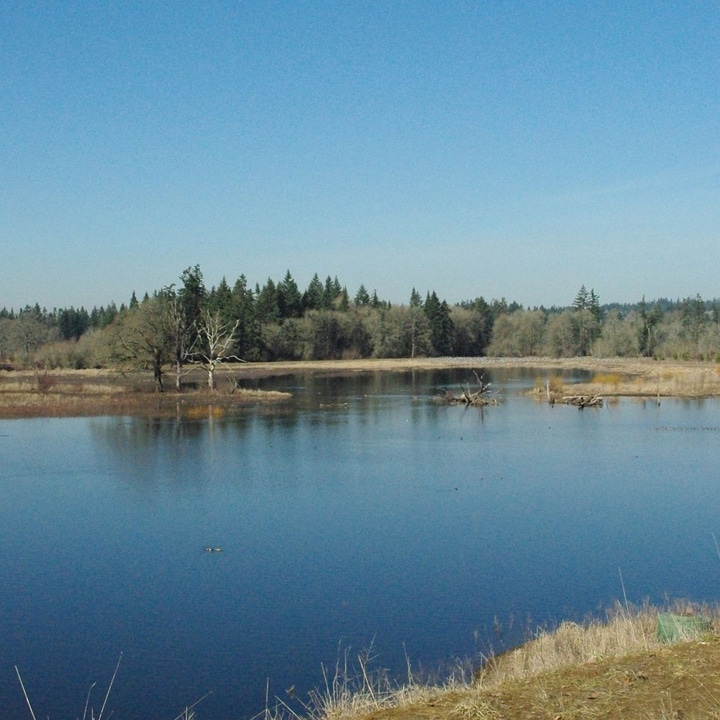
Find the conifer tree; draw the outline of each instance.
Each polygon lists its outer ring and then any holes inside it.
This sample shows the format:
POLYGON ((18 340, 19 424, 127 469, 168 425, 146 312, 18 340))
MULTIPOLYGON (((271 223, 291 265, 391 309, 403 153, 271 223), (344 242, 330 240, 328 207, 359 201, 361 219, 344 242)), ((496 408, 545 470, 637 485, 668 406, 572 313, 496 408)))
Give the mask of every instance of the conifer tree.
POLYGON ((268 278, 262 289, 256 288, 256 316, 257 320, 260 324, 264 324, 276 322, 280 317, 280 311, 278 301, 278 295, 276 286, 272 279, 268 278))
POLYGON ((430 336, 432 345, 435 352, 440 355, 448 355, 452 353, 453 337, 453 325, 450 315, 449 308, 446 301, 440 302, 435 291, 427 294, 424 306, 424 311, 428 319, 430 326, 430 336))
POLYGON ((298 318, 302 317, 303 306, 302 305, 302 297, 297 285, 288 269, 282 282, 277 285, 277 301, 281 319, 294 318, 298 318))
POLYGON ((222 320, 226 322, 233 318, 233 298, 232 291, 224 275, 217 287, 213 287, 208 295, 207 304, 208 309, 212 312, 218 312, 222 320))
POLYGON ((302 297, 303 308, 306 310, 317 310, 322 308, 325 306, 324 299, 324 288, 316 272, 302 297))
POLYGON ((348 292, 346 287, 343 287, 339 295, 338 307, 340 311, 345 312, 349 311, 350 304, 348 292))
POLYGON ((365 284, 361 284, 355 296, 354 301, 355 305, 360 307, 364 307, 370 305, 370 296, 364 285, 365 284))
POLYGON ((232 291, 232 300, 233 310, 232 315, 239 323, 236 332, 236 354, 243 359, 249 359, 254 358, 254 354, 258 340, 258 331, 256 317, 255 299, 253 293, 247 286, 247 278, 242 274, 236 281, 232 291))

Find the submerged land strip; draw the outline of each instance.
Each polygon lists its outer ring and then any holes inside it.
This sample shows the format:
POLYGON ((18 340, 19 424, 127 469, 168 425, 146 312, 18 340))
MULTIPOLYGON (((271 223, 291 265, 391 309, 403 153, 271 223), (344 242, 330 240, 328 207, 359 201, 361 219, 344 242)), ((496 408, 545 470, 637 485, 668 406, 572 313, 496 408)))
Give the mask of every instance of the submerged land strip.
POLYGON ((550 358, 449 357, 444 358, 378 359, 245 363, 226 365, 218 373, 216 389, 211 392, 204 386, 202 369, 195 370, 184 378, 183 391, 179 393, 170 388, 163 393, 155 393, 153 379, 150 372, 102 369, 84 370, 0 370, 0 418, 112 415, 163 416, 218 414, 243 406, 289 402, 292 398, 291 394, 246 387, 261 378, 301 373, 315 373, 339 375, 366 372, 399 372, 456 368, 467 368, 471 382, 474 372, 499 368, 521 368, 537 370, 538 382, 533 392, 538 399, 560 399, 564 396, 660 398, 667 397, 699 398, 720 396, 720 366, 714 362, 591 358, 554 359, 550 358), (567 381, 567 372, 582 371, 586 378, 582 383, 567 381))

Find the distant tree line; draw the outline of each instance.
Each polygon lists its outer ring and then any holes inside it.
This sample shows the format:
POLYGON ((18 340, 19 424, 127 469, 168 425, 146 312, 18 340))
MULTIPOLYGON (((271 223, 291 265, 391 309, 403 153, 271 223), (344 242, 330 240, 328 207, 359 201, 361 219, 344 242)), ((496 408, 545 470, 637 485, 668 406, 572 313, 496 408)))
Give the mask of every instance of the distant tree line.
POLYGON ((252 289, 243 274, 231 286, 224 277, 217 286, 207 287, 199 265, 185 269, 178 281, 138 300, 134 292, 127 305, 92 308, 43 309, 37 305, 15 310, 0 309, 0 361, 7 367, 83 368, 122 365, 152 369, 160 391, 169 367, 173 368, 176 388, 189 366, 203 365, 208 374, 208 384, 213 387, 216 368, 223 362, 377 357, 394 358, 425 356, 552 356, 646 357, 720 360, 720 312, 717 302, 696 297, 673 301, 665 299, 621 305, 601 305, 597 293, 582 286, 569 306, 527 308, 504 299, 487 302, 482 296, 450 306, 432 290, 423 295, 413 288, 407 303, 393 305, 361 285, 352 297, 336 277, 314 275, 307 288, 301 291, 289 270, 278 283, 269 278, 252 289))

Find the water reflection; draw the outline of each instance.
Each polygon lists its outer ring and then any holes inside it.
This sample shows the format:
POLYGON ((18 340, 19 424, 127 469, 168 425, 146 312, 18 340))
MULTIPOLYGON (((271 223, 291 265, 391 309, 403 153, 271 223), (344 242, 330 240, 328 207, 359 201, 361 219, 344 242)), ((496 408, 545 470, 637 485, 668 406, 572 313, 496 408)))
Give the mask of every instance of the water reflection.
MULTIPOLYGON (((125 654, 113 706, 116 716, 173 717, 175 709, 214 689, 202 712, 207 717, 250 717, 264 707, 267 678, 273 695, 294 684, 299 696, 321 682, 320 663, 333 667, 339 642, 359 651, 374 640, 381 664, 402 674, 406 656, 429 667, 452 656, 505 648, 522 638, 529 621, 580 617, 620 597, 619 567, 631 600, 662 599, 663 594, 713 600, 720 582, 712 535, 719 532, 720 486, 715 456, 720 414, 718 401, 644 403, 626 399, 592 413, 529 401, 518 393, 535 385, 535 376, 514 368, 486 375, 502 392, 503 404, 484 410, 432 404, 436 387, 457 387, 469 379, 467 371, 352 375, 345 378, 305 375, 262 380, 268 389, 294 389, 293 404, 171 420, 105 418, 1 422, 0 522, 9 551, 0 555, 0 623, 12 629, 0 651, 1 665, 19 664, 37 692, 37 710, 53 717, 75 716, 89 686, 122 650, 125 654), (204 553, 206 546, 221 546, 223 553, 204 553)), ((14 677, 0 675, 0 696, 8 699, 7 716, 20 717, 25 711, 14 677)))

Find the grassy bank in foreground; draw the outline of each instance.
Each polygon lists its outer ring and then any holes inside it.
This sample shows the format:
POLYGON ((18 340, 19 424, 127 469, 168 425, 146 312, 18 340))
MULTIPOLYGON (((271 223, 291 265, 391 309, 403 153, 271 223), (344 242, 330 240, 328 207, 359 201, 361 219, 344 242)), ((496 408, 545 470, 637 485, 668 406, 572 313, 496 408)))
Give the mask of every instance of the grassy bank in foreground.
MULTIPOLYGON (((112 370, 0 371, 0 417, 81 416, 108 415, 172 416, 194 414, 198 417, 213 417, 239 405, 270 403, 290 400, 289 394, 247 390, 242 388, 243 381, 265 376, 310 372, 340 375, 359 372, 391 372, 448 368, 468 368, 469 381, 473 381, 472 370, 514 367, 535 369, 541 379, 553 383, 558 395, 571 394, 662 398, 667 397, 720 397, 720 365, 697 361, 682 362, 627 359, 483 358, 426 358, 383 360, 315 361, 251 363, 228 366, 218 372, 217 389, 211 393, 204 386, 204 373, 199 370, 185 378, 185 390, 179 394, 170 389, 163 393, 155 393, 151 373, 112 370), (591 382, 564 386, 559 375, 568 370, 582 370, 592 374, 591 382)), ((540 381, 536 395, 542 400, 545 383, 540 381)))
POLYGON ((460 671, 438 688, 415 682, 411 676, 405 684, 394 685, 381 675, 372 676, 361 659, 356 677, 349 679, 343 667, 327 680, 325 690, 312 695, 302 715, 282 704, 258 717, 269 720, 310 718, 314 720, 508 720, 598 720, 602 718, 621 718, 625 720, 695 720, 720 717, 720 635, 713 629, 720 618, 719 608, 673 607, 673 612, 692 617, 702 616, 711 619, 711 628, 696 636, 680 633, 680 637, 669 644, 658 637, 658 619, 661 609, 617 607, 604 621, 594 620, 583 624, 563 623, 553 631, 544 631, 522 646, 491 660, 470 680, 460 671))
MULTIPOLYGON (((671 608, 615 606, 603 619, 589 619, 583 623, 563 622, 555 629, 540 629, 523 645, 498 656, 486 658, 483 666, 473 672, 464 662, 443 683, 429 683, 416 679, 409 664, 406 682, 392 682, 384 672, 372 670, 372 652, 363 653, 354 661, 345 654, 333 670, 323 669, 325 685, 309 694, 304 703, 300 698, 268 699, 267 708, 251 720, 697 720, 720 719, 720 607, 677 603, 671 608)), ((201 706, 207 695, 185 708, 174 720, 199 720, 206 717, 201 706)), ((112 691, 120 663, 120 658, 102 702, 99 718, 112 715, 112 691)), ((27 703, 29 718, 36 719, 18 667, 14 668, 27 703)))

